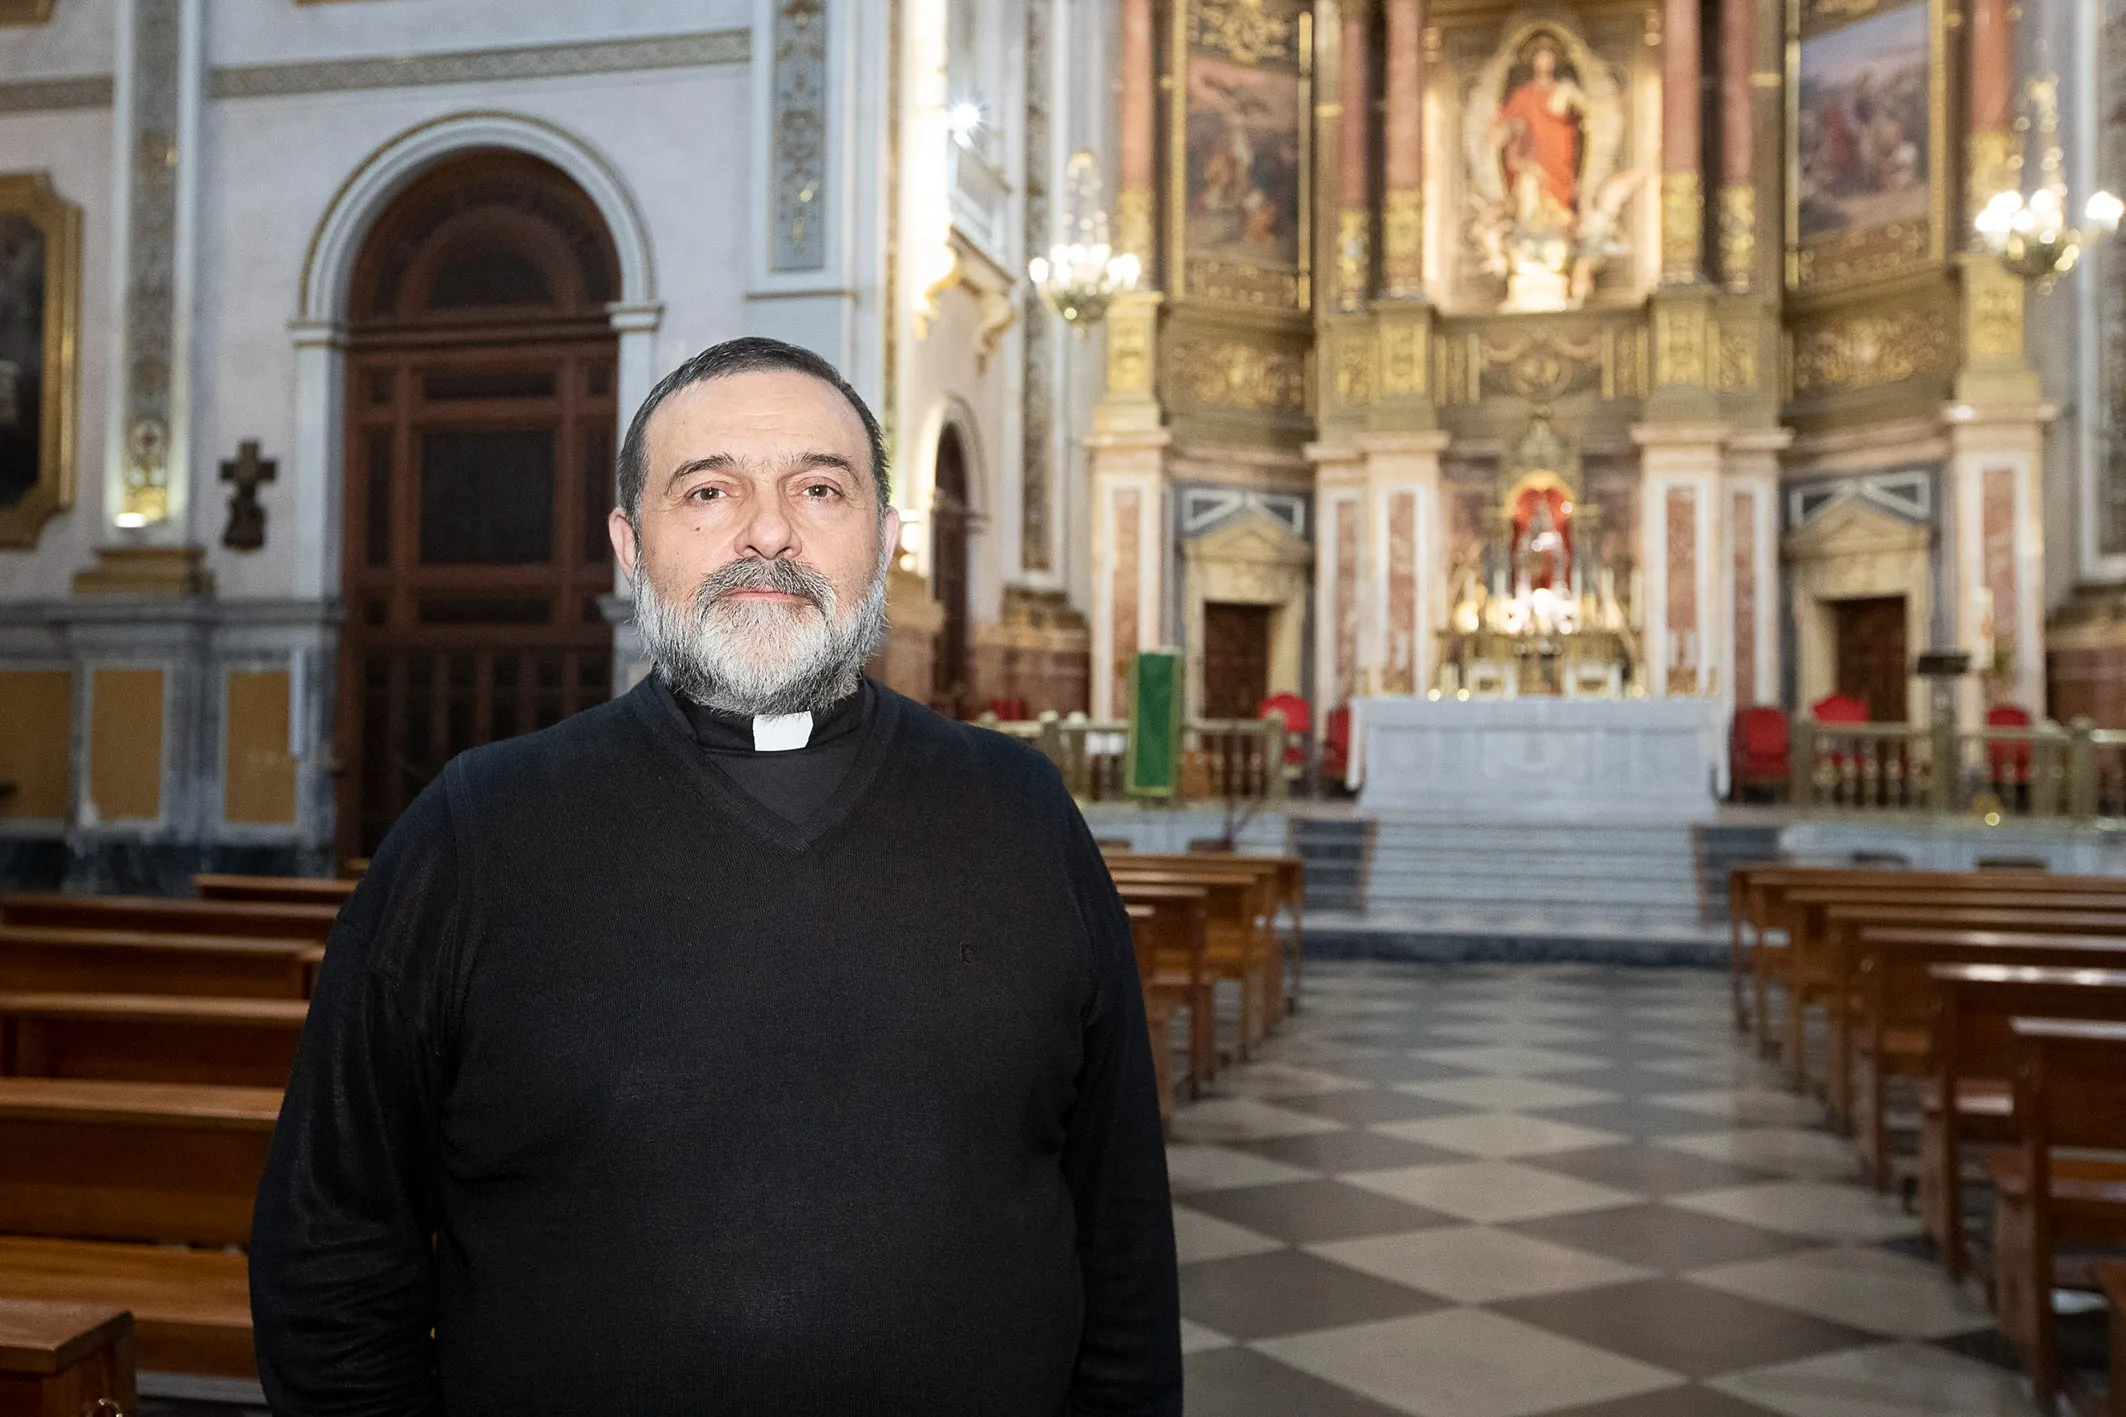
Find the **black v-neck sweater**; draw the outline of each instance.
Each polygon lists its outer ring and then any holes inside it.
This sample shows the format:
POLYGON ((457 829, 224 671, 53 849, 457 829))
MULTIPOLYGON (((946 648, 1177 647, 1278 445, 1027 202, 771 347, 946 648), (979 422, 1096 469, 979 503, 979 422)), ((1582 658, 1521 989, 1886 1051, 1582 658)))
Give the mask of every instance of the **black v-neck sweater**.
POLYGON ((884 689, 834 799, 799 828, 737 788, 702 749, 672 697, 652 682, 550 730, 461 755, 398 823, 333 931, 258 1201, 250 1258, 261 1381, 279 1414, 713 1413, 741 1417, 1179 1415, 1180 1356, 1170 1200, 1128 922, 1083 821, 1047 762, 1001 734, 951 722, 884 689))

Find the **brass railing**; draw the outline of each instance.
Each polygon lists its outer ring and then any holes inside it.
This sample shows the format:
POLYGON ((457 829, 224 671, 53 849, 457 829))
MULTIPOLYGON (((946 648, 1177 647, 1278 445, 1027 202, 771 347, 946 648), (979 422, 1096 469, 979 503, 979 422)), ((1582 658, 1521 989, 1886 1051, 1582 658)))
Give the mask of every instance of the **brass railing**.
POLYGON ((2022 728, 1990 727, 1966 730, 1887 723, 1823 724, 1804 715, 1796 721, 1791 738, 1790 795, 1794 807, 1821 813, 1972 815, 1996 824, 2009 819, 2061 819, 2086 822, 2126 816, 2126 731, 2096 729, 2088 719, 2022 728))
MULTIPOLYGON (((1256 801, 1272 806, 1286 801, 1289 777, 1285 764, 1290 737, 1279 714, 1263 719, 1190 719, 1184 723, 1179 797, 1184 800, 1256 801)), ((984 713, 976 722, 1034 745, 1055 764, 1072 794, 1082 801, 1126 800, 1129 723, 1124 720, 1094 720, 1079 712, 1064 716, 1050 711, 1033 720, 1002 720, 984 713)))

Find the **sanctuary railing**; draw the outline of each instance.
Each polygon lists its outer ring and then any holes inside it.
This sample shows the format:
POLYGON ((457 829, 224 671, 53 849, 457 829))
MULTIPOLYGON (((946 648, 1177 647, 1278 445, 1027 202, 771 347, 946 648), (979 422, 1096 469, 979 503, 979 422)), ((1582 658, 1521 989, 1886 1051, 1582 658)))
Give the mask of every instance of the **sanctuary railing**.
MULTIPOLYGON (((1178 796, 1185 801, 1258 801, 1267 805, 1281 804, 1288 794, 1287 752, 1291 739, 1280 714, 1264 719, 1189 719, 1184 722, 1178 796)), ((1072 795, 1082 801, 1127 800, 1128 721, 1115 719, 1093 719, 1080 712, 1062 716, 1050 710, 1035 719, 1003 720, 985 713, 976 722, 1030 743, 1054 763, 1072 795)))
POLYGON ((2099 729, 2082 717, 2067 724, 1962 729, 1894 723, 1819 723, 1805 715, 1796 720, 1791 736, 1790 798, 1794 807, 1819 814, 1973 816, 1994 824, 2013 819, 2051 819, 2087 822, 2126 816, 2126 731, 2099 729))

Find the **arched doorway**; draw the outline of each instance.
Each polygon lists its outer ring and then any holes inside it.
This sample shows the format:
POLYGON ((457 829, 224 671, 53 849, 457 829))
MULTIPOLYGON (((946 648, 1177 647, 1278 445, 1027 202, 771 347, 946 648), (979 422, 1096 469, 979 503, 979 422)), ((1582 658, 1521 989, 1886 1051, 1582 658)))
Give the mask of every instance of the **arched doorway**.
POLYGON ((611 632, 598 604, 614 574, 604 524, 612 499, 617 344, 605 306, 619 295, 614 244, 589 197, 556 167, 524 154, 485 149, 447 160, 408 186, 375 221, 355 262, 348 307, 342 645, 337 720, 340 842, 344 854, 369 855, 406 805, 457 751, 549 725, 611 695, 611 632))
POLYGON ((931 515, 932 539, 932 591, 944 611, 934 662, 933 702, 941 711, 964 718, 972 711, 971 656, 969 614, 969 579, 971 514, 967 460, 958 427, 948 422, 940 433, 935 462, 934 491, 931 515))

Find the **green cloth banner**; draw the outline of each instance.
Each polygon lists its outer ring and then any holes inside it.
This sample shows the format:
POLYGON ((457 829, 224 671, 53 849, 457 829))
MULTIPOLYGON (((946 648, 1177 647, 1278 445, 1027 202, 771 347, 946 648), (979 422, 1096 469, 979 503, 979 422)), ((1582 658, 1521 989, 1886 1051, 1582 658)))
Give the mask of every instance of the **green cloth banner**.
POLYGON ((1130 683, 1130 724, 1126 790, 1133 795, 1152 797, 1174 797, 1177 793, 1183 722, 1180 655, 1163 651, 1145 651, 1135 656, 1130 683))

